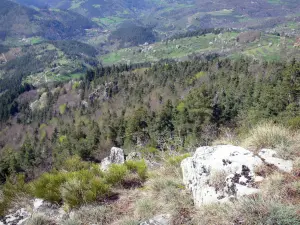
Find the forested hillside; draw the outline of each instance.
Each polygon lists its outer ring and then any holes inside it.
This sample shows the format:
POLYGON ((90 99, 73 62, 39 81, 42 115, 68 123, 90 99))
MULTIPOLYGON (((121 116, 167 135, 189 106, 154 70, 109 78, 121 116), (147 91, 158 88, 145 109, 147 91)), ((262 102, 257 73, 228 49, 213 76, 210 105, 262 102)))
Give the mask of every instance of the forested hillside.
POLYGON ((2 0, 0 4, 0 40, 6 44, 15 45, 18 41, 18 39, 24 39, 32 37, 38 37, 53 40, 59 40, 69 38, 74 38, 77 36, 81 36, 85 34, 85 29, 91 28, 96 26, 95 24, 84 17, 78 14, 69 11, 51 10, 47 9, 39 10, 25 7, 8 0, 2 0))
POLYGON ((12 106, 5 103, 8 98, 1 98, 2 111, 1 152, 1 176, 3 181, 7 176, 24 171, 29 180, 38 176, 41 172, 60 167, 61 162, 71 155, 78 155, 84 160, 100 161, 110 146, 120 146, 128 149, 137 148, 145 154, 149 154, 153 151, 161 151, 174 148, 179 149, 194 145, 207 145, 217 137, 224 128, 238 128, 241 132, 250 128, 265 119, 290 126, 296 129, 300 126, 299 117, 299 79, 300 63, 295 61, 278 63, 262 63, 245 59, 233 60, 217 58, 213 60, 205 60, 195 59, 194 61, 177 63, 173 62, 159 63, 152 66, 147 65, 107 67, 88 72, 83 80, 36 89, 27 85, 18 91, 22 94, 14 100, 12 106), (8 118, 6 113, 10 113, 10 123, 4 121, 8 118), (10 135, 16 131, 15 136, 10 135))

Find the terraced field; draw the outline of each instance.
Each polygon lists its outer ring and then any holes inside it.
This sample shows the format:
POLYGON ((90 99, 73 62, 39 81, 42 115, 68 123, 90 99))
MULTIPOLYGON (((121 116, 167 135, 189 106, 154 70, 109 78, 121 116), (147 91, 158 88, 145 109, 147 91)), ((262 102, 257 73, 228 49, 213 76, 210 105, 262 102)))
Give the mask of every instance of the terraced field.
POLYGON ((268 61, 287 59, 292 54, 296 57, 300 57, 300 49, 292 47, 296 39, 292 38, 282 38, 276 35, 264 34, 260 37, 260 39, 250 43, 245 43, 245 44, 237 42, 238 32, 227 32, 218 35, 210 34, 194 37, 160 42, 150 45, 145 45, 137 47, 122 49, 100 57, 100 59, 104 65, 108 65, 124 63, 128 64, 133 63, 139 63, 149 61, 155 62, 164 59, 176 59, 181 60, 186 58, 191 55, 207 54, 216 53, 237 57, 244 55, 258 59, 264 59, 268 61))

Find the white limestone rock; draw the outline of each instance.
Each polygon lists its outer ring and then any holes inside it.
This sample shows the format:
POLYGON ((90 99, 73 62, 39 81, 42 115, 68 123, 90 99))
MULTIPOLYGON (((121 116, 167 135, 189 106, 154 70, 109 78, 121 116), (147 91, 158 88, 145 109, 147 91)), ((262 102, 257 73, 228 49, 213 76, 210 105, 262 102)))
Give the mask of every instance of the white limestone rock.
POLYGON ((109 157, 105 157, 107 158, 104 158, 101 162, 100 166, 102 170, 106 171, 109 167, 111 165, 111 161, 110 161, 109 157))
POLYGON ((185 159, 182 161, 181 165, 183 176, 183 181, 187 188, 192 192, 194 201, 196 206, 217 202, 222 202, 237 198, 241 196, 253 194, 258 192, 256 183, 263 181, 264 177, 256 176, 254 172, 255 167, 266 163, 274 165, 279 169, 286 172, 291 172, 293 168, 292 161, 288 160, 284 160, 277 157, 276 151, 269 149, 262 149, 257 156, 250 151, 240 147, 229 145, 218 145, 220 146, 204 147, 198 148, 193 156, 185 159), (220 174, 217 176, 214 174, 220 174))
POLYGON ((34 200, 33 205, 33 209, 36 210, 37 210, 43 205, 44 201, 45 200, 37 198, 35 199, 34 200))
POLYGON ((217 202, 222 202, 239 197, 240 196, 252 194, 259 191, 255 186, 255 180, 254 167, 261 165, 264 162, 258 157, 253 155, 253 153, 241 147, 226 145, 219 145, 221 146, 207 147, 201 147, 197 149, 193 157, 186 158, 182 161, 181 166, 183 174, 183 181, 187 188, 192 192, 194 200, 196 206, 217 202), (224 178, 220 176, 221 190, 211 185, 212 174, 216 171, 223 171, 227 176, 224 178))
POLYGON ((109 166, 109 165, 114 164, 124 164, 125 160, 125 157, 123 149, 115 147, 112 147, 111 149, 110 156, 103 159, 101 163, 101 169, 103 170, 107 170, 109 166))
POLYGON ((285 160, 277 157, 277 155, 276 151, 269 149, 263 149, 259 152, 259 156, 267 163, 275 165, 277 168, 285 172, 291 172, 293 169, 293 162, 290 160, 285 160))
POLYGON ((30 218, 31 214, 24 208, 21 208, 13 213, 6 215, 2 221, 0 221, 0 224, 13 225, 24 225, 26 221, 30 218))
POLYGON ((142 159, 142 157, 141 153, 137 152, 131 152, 131 154, 130 152, 126 158, 127 161, 132 160, 138 160, 142 159))

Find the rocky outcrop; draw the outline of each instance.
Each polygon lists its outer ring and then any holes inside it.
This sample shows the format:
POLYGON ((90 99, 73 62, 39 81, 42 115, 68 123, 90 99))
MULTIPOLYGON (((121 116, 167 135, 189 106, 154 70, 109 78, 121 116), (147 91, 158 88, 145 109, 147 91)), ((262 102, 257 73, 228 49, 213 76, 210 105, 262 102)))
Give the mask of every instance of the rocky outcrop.
POLYGON ((293 162, 290 160, 284 160, 278 157, 276 151, 269 149, 262 149, 259 153, 258 155, 263 159, 265 163, 271 164, 275 166, 280 170, 284 171, 285 172, 292 172, 293 168, 293 162))
POLYGON ((101 169, 103 170, 107 170, 109 166, 109 165, 114 164, 124 164, 125 158, 123 149, 115 147, 112 147, 111 149, 110 156, 103 159, 101 163, 101 169))
POLYGON ((0 225, 24 225, 27 219, 28 220, 30 218, 31 214, 24 208, 22 208, 12 213, 7 215, 1 220, 0 221, 0 225))
POLYGON ((137 152, 131 152, 131 154, 130 152, 126 158, 126 160, 138 160, 142 159, 142 157, 141 153, 137 152))
POLYGON ((41 199, 35 199, 32 201, 32 205, 28 205, 27 209, 23 208, 19 209, 7 215, 1 220, 0 221, 0 225, 30 225, 30 218, 34 217, 36 215, 42 215, 48 218, 52 218, 53 224, 58 223, 67 217, 67 213, 61 208, 58 205, 52 204, 48 202, 41 199))
POLYGON ((119 90, 118 85, 116 82, 108 82, 103 85, 99 86, 94 90, 93 91, 89 96, 89 100, 92 102, 94 102, 96 100, 102 100, 104 101, 109 99, 113 96, 111 95, 118 93, 119 90))
POLYGON ((222 202, 237 198, 241 196, 253 194, 259 191, 256 186, 256 181, 260 181, 264 178, 255 175, 254 168, 257 166, 263 165, 266 161, 272 163, 280 169, 282 169, 286 171, 291 170, 289 161, 284 160, 272 157, 273 155, 266 154, 266 151, 262 151, 259 156, 255 156, 252 152, 241 147, 226 145, 219 145, 221 146, 207 147, 201 147, 197 149, 193 157, 186 158, 182 161, 181 165, 183 176, 183 181, 186 186, 192 193, 194 200, 196 206, 217 202, 222 202))

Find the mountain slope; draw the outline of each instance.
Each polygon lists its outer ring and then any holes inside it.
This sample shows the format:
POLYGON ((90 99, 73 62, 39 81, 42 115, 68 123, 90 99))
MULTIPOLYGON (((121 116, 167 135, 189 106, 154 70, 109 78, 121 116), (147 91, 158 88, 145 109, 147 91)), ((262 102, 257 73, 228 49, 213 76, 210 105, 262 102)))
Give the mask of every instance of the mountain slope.
MULTIPOLYGON (((185 30, 195 29, 201 27, 246 27, 262 25, 269 26, 263 22, 272 18, 284 18, 289 15, 293 15, 297 16, 300 9, 300 3, 296 0, 279 1, 265 0, 248 1, 230 0, 192 0, 188 1, 182 0, 143 0, 139 1, 135 0, 114 0, 110 1, 102 0, 64 0, 62 1, 52 0, 43 1, 48 7, 53 8, 67 9, 85 16, 93 20, 99 24, 110 29, 114 28, 119 24, 125 21, 135 21, 147 25, 155 26, 162 36, 171 34, 185 30)), ((42 0, 28 0, 24 3, 37 6, 41 4, 42 0)), ((21 3, 25 2, 17 0, 21 3)))
POLYGON ((54 40, 59 40, 69 38, 74 38, 77 36, 81 36, 85 35, 85 29, 96 27, 94 23, 82 16, 73 12, 58 10, 50 10, 46 9, 42 10, 37 10, 23 6, 7 0, 2 0, 0 3, 0 41, 5 42, 5 41, 14 44, 12 42, 19 39, 37 36, 45 39, 54 40))
POLYGON ((36 45, 28 46, 21 48, 13 48, 3 54, 6 58, 7 62, 0 63, 0 78, 4 79, 0 81, 0 88, 6 79, 13 78, 17 76, 22 80, 37 85, 49 82, 66 80, 79 76, 88 69, 91 68, 99 63, 95 58, 97 51, 92 47, 86 44, 75 41, 52 41, 48 42, 44 42, 36 45), (15 57, 12 57, 13 53, 15 57))

